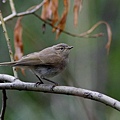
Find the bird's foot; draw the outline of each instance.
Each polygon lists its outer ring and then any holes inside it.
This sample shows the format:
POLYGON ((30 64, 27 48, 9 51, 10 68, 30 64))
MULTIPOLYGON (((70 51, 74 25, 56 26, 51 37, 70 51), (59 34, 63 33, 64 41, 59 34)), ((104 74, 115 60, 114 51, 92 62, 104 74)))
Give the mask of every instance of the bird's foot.
POLYGON ((58 86, 58 83, 54 83, 56 84, 52 85, 51 90, 54 91, 54 87, 58 86))
POLYGON ((39 81, 35 83, 35 85, 36 87, 40 85, 41 84, 45 84, 41 81, 39 81))

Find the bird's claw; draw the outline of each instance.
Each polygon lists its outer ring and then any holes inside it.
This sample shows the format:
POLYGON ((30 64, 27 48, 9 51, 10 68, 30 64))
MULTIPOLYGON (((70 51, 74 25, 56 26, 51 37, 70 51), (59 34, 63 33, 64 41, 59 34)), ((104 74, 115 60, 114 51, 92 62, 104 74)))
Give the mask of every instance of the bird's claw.
POLYGON ((41 84, 45 84, 41 81, 39 81, 35 83, 35 85, 36 87, 40 85, 41 84))
POLYGON ((51 90, 54 91, 54 87, 58 86, 58 83, 54 83, 56 84, 52 85, 51 90))

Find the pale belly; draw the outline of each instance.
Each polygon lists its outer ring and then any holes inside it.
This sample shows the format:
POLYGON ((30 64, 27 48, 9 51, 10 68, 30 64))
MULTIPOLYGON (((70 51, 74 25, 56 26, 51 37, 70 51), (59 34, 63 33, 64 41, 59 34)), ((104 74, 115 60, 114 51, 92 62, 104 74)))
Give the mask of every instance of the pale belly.
POLYGON ((35 74, 41 78, 41 77, 50 78, 48 77, 53 77, 60 73, 64 70, 66 65, 58 66, 56 67, 48 65, 44 65, 40 66, 33 66, 35 67, 31 69, 35 74))

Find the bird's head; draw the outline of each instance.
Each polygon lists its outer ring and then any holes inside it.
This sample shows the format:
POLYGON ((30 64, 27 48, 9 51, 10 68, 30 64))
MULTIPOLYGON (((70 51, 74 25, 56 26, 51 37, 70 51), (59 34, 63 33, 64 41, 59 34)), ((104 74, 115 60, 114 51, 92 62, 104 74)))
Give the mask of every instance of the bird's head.
POLYGON ((72 46, 70 46, 64 43, 62 43, 52 46, 56 53, 59 54, 64 57, 68 57, 69 54, 71 49, 74 47, 72 46))

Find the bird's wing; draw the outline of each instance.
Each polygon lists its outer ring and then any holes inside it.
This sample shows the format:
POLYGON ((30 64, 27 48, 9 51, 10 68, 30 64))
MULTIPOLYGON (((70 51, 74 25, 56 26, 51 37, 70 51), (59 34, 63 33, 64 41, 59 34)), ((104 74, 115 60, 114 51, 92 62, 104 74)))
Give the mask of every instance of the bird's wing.
POLYGON ((51 65, 55 65, 60 63, 62 61, 62 57, 58 54, 54 53, 48 53, 50 54, 45 55, 47 54, 43 54, 41 55, 40 53, 39 58, 42 63, 41 64, 51 65))
POLYGON ((39 53, 35 52, 33 53, 32 53, 22 57, 20 60, 18 60, 14 66, 24 66, 35 65, 39 62, 40 63, 41 62, 37 56, 39 56, 37 54, 39 53))
POLYGON ((37 52, 33 53, 32 53, 22 57, 19 61, 18 60, 14 66, 25 66, 40 65, 45 65, 43 64, 48 65, 53 65, 59 63, 61 61, 61 57, 60 56, 55 54, 56 53, 52 53, 46 54, 45 52, 45 54, 37 52))

